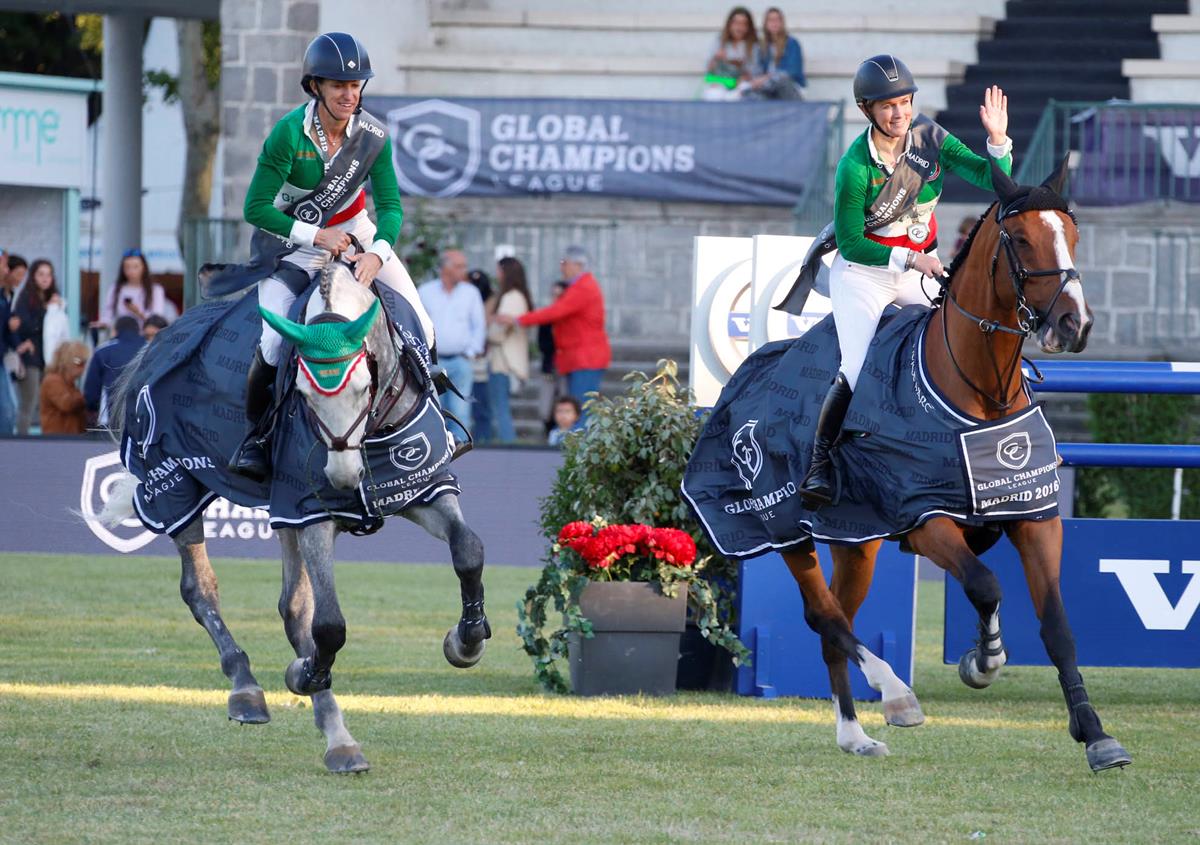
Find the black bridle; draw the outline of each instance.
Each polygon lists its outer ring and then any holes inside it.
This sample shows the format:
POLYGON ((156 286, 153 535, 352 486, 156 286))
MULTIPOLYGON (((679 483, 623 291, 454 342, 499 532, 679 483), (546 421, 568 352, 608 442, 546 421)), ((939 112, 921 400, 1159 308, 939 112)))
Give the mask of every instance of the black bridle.
MULTIPOLYGON (((1034 333, 1049 320, 1049 316, 1065 288, 1070 282, 1080 280, 1080 273, 1074 268, 1061 268, 1030 270, 1025 267, 1004 221, 1026 210, 1018 206, 1002 207, 997 203, 996 220, 1000 232, 998 242, 990 262, 989 278, 995 297, 999 301, 999 293, 996 286, 996 273, 1001 252, 1005 255, 1010 280, 1014 291, 1017 328, 1013 328, 998 320, 989 320, 973 314, 967 310, 954 298, 949 281, 944 281, 942 294, 961 314, 973 322, 985 336, 1000 332, 1017 336, 1022 340, 1034 333), (1030 278, 1060 276, 1061 282, 1046 309, 1039 309, 1028 302, 1025 293, 1025 284, 1030 278)), ((952 350, 947 329, 946 309, 942 307, 943 335, 947 353, 958 374, 967 385, 1002 411, 1010 409, 1021 393, 1020 386, 1010 399, 1005 395, 998 399, 980 387, 963 371, 952 350)), ((1020 363, 1022 348, 1019 342, 1012 358, 1002 372, 993 347, 988 343, 989 356, 1000 390, 1004 391, 1020 363)), ((1074 214, 1068 210, 1071 220, 1075 222, 1074 214)))

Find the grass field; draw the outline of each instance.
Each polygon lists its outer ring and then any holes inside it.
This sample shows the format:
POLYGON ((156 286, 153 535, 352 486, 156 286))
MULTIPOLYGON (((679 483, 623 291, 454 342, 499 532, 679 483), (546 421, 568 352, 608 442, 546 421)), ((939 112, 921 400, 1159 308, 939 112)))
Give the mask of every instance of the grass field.
POLYGON ((365 776, 329 776, 321 763, 323 744, 304 702, 285 692, 281 674, 292 656, 276 613, 278 566, 218 561, 225 619, 248 653, 273 710, 271 725, 239 727, 224 718, 226 686, 210 642, 178 598, 176 561, 166 559, 1 555, 0 578, 0 842, 240 842, 587 843, 873 841, 1126 842, 1200 840, 1200 671, 1093 670, 1084 673, 1105 725, 1133 753, 1134 766, 1094 777, 1066 732, 1064 707, 1051 669, 1012 667, 989 691, 969 691, 940 660, 940 586, 922 583, 916 689, 929 720, 919 729, 886 728, 875 706, 864 705, 866 730, 892 747, 889 759, 854 759, 835 748, 830 704, 811 700, 766 701, 713 694, 687 694, 668 699, 581 700, 540 694, 513 631, 516 601, 535 571, 492 567, 485 575, 494 638, 480 668, 455 671, 441 657, 441 637, 457 616, 458 585, 449 567, 343 564, 338 586, 350 633, 335 670, 335 685, 350 727, 374 768, 365 776))

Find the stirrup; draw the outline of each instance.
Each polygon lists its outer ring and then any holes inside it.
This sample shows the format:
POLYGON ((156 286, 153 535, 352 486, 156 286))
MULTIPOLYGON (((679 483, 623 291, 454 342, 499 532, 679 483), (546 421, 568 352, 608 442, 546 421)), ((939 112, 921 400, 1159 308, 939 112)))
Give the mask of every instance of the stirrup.
POLYGON ((270 441, 266 436, 255 433, 251 433, 242 443, 231 458, 227 465, 228 471, 258 483, 264 483, 270 478, 272 467, 269 449, 270 441))

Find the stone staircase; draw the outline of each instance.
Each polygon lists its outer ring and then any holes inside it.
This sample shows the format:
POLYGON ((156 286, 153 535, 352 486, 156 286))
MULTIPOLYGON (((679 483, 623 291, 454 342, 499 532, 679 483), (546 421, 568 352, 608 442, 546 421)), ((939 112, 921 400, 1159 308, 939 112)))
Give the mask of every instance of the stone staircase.
MULTIPOLYGON (((1008 0, 1005 17, 997 23, 991 39, 978 44, 978 61, 966 68, 963 82, 946 87, 946 107, 936 115, 942 126, 981 153, 985 142, 977 113, 985 86, 999 84, 1009 96, 1009 136, 1014 140, 1014 153, 1018 158, 1029 151, 1038 121, 1049 99, 1095 101, 1130 98, 1130 83, 1122 69, 1122 60, 1156 59, 1159 55, 1159 43, 1150 23, 1154 13, 1186 12, 1189 0, 1008 0)), ((949 202, 975 201, 977 190, 959 179, 947 179, 943 196, 949 202)))

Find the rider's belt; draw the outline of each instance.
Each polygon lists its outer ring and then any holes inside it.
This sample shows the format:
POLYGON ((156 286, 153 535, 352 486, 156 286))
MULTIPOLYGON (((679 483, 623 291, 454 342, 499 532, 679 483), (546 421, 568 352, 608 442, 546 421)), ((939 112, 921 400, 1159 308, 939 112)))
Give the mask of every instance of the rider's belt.
POLYGON ((356 197, 347 208, 335 214, 325 225, 327 227, 333 226, 344 222, 351 219, 360 212, 365 209, 365 191, 360 189, 356 197))
POLYGON ((884 237, 866 232, 865 237, 874 242, 890 247, 904 247, 925 253, 935 243, 937 234, 936 216, 931 216, 926 237, 919 242, 915 242, 910 235, 914 227, 910 228, 910 233, 893 237, 884 237))

